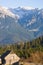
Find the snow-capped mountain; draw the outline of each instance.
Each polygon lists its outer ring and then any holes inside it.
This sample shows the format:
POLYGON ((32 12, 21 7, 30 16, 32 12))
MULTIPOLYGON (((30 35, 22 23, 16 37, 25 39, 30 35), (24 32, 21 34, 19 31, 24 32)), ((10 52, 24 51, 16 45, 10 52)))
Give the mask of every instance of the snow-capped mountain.
POLYGON ((34 37, 39 37, 39 36, 43 35, 43 9, 33 8, 28 9, 30 8, 21 7, 23 8, 19 7, 18 8, 10 9, 12 8, 8 9, 14 14, 17 14, 19 17, 19 19, 17 23, 19 23, 21 26, 29 31, 33 32, 34 33, 34 37))
POLYGON ((23 7, 22 9, 22 7, 14 8, 15 9, 9 8, 10 9, 3 7, 0 6, 0 43, 12 43, 20 41, 28 41, 36 38, 42 35, 43 35, 43 9, 33 8, 27 8, 23 7))
POLYGON ((19 19, 20 20, 19 16, 20 17, 18 14, 15 14, 8 9, 4 8, 6 7, 1 7, 0 5, 0 43, 12 43, 20 41, 26 41, 34 39, 34 35, 33 32, 29 31, 26 31, 28 30, 23 27, 18 23, 17 24, 18 20, 20 23, 19 19))

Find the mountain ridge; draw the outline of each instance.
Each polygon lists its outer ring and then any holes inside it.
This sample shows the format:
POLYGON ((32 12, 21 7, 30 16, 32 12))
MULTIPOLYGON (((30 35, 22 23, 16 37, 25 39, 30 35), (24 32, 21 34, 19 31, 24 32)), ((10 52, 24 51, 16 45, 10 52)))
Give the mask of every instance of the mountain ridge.
POLYGON ((14 13, 18 15, 19 17, 19 21, 16 23, 19 23, 21 26, 29 31, 33 32, 35 37, 37 38, 38 37, 41 35, 43 35, 43 7, 42 9, 36 8, 29 10, 23 8, 17 7, 19 8, 10 9, 10 10, 14 15, 14 13))
POLYGON ((4 43, 5 44, 5 43, 11 43, 12 42, 12 43, 19 42, 19 41, 28 41, 28 40, 32 40, 34 37, 33 33, 26 30, 25 28, 24 28, 20 24, 16 22, 18 21, 18 15, 14 14, 12 15, 12 12, 11 11, 4 8, 4 10, 3 10, 3 8, 0 9, 0 43, 4 43), (11 15, 9 16, 9 12, 11 13, 11 15), (7 14, 6 14, 6 11, 7 11, 7 14), (3 11, 5 11, 4 13, 3 11), (32 34, 32 37, 31 34, 32 34), (6 10, 6 11, 5 11, 6 10), (4 16, 4 17, 3 17, 4 16))

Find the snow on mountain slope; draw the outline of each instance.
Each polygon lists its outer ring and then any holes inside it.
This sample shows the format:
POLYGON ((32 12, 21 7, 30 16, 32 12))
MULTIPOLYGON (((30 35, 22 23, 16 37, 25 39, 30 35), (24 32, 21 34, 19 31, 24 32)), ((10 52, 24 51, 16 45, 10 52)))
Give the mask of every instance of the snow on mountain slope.
POLYGON ((25 7, 20 6, 19 8, 18 6, 18 11, 19 9, 20 8, 26 10, 30 10, 35 9, 33 7, 29 7, 25 6, 25 7))
POLYGON ((34 18, 36 17, 32 18, 31 22, 30 19, 28 23, 27 21, 27 26, 31 25, 36 22, 36 18, 34 18))
POLYGON ((32 32, 27 31, 27 29, 24 29, 18 22, 17 24, 18 19, 18 15, 17 15, 13 13, 7 9, 3 7, 0 7, 0 43, 12 43, 20 41, 26 41, 34 39, 34 36, 32 32), (32 37, 31 35, 32 33, 32 37))
POLYGON ((17 7, 19 8, 9 9, 13 14, 15 14, 19 15, 19 19, 17 23, 19 23, 21 26, 29 31, 33 32, 35 37, 37 37, 41 35, 43 35, 43 9, 34 8, 30 8, 30 10, 28 6, 27 8, 25 7, 17 7))
POLYGON ((34 39, 42 35, 43 35, 43 9, 36 9, 38 8, 32 9, 33 8, 29 9, 24 7, 23 8, 21 7, 20 9, 20 7, 13 9, 12 8, 6 9, 5 7, 1 7, 0 5, 0 43, 13 43, 11 42, 15 43, 14 42, 22 41, 26 41, 34 39))
MULTIPOLYGON (((8 15, 9 16, 15 18, 17 18, 18 17, 19 19, 19 16, 12 13, 11 11, 4 7, 0 6, 0 15, 2 13, 3 14, 4 14, 3 17, 5 16, 4 15, 8 15)), ((0 17, 1 17, 2 16, 0 16, 0 17)))

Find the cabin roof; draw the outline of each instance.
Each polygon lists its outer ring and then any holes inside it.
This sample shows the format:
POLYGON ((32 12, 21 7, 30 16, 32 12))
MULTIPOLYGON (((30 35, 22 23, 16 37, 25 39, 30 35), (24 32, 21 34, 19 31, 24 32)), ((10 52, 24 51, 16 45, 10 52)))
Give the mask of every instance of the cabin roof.
POLYGON ((14 63, 18 62, 20 59, 16 54, 8 54, 5 58, 5 60, 13 60, 10 62, 14 63))
POLYGON ((8 50, 2 54, 1 57, 1 58, 5 58, 9 53, 10 55, 11 50, 8 50))

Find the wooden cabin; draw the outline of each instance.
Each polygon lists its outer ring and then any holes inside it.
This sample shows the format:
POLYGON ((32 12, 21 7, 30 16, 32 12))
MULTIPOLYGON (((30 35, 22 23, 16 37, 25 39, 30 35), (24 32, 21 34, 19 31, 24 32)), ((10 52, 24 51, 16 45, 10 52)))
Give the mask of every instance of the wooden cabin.
POLYGON ((19 61, 20 59, 14 52, 13 54, 9 53, 7 52, 9 51, 5 52, 1 57, 0 60, 0 64, 3 65, 1 64, 6 65, 19 65, 19 61))

